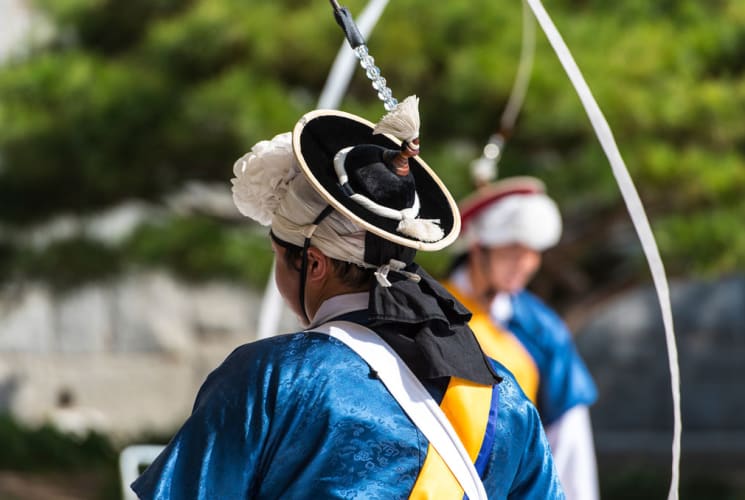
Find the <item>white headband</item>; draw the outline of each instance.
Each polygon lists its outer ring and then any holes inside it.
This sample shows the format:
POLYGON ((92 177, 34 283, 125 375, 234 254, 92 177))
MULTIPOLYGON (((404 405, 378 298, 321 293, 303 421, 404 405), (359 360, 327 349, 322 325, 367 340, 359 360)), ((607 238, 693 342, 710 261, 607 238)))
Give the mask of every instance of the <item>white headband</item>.
POLYGON ((365 230, 334 210, 316 227, 311 223, 328 204, 313 188, 297 166, 292 148, 291 132, 276 135, 271 141, 261 141, 254 146, 251 151, 235 162, 232 192, 235 204, 242 214, 264 225, 271 225, 273 233, 283 241, 302 247, 306 237, 313 236, 313 244, 329 257, 363 266, 365 230))

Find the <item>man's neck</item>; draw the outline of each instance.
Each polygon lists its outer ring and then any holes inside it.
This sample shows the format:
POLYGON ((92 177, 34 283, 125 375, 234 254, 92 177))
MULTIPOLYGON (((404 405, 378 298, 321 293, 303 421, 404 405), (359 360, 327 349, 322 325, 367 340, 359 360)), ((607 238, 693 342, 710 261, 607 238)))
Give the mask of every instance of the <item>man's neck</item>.
POLYGON ((369 299, 369 292, 360 292, 356 293, 348 293, 336 295, 325 300, 319 307, 311 321, 309 328, 312 328, 328 321, 336 317, 349 312, 368 309, 369 299))

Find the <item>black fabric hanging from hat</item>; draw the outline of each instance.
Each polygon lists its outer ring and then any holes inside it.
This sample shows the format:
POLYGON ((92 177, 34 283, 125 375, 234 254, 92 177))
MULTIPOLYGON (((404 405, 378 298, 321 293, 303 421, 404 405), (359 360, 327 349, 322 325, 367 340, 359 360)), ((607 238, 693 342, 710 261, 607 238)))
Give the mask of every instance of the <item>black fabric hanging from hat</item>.
POLYGON ((420 276, 421 280, 417 282, 394 274, 389 277, 392 287, 382 287, 376 281, 371 290, 368 313, 370 322, 368 326, 378 333, 397 353, 420 379, 435 379, 454 376, 485 385, 492 385, 501 381, 467 324, 471 317, 471 313, 423 269, 414 262, 405 269, 420 276))

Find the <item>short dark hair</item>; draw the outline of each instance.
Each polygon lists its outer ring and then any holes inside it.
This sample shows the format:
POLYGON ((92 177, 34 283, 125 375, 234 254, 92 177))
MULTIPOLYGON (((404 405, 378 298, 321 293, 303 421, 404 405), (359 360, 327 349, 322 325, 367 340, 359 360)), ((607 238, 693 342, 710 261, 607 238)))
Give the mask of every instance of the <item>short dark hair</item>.
MULTIPOLYGON (((351 288, 361 289, 370 287, 374 278, 374 270, 370 269, 364 268, 354 263, 340 260, 329 257, 334 274, 343 284, 351 288)), ((284 259, 288 266, 299 272, 301 271, 301 263, 303 252, 303 248, 280 239, 271 231, 270 235, 277 244, 285 249, 284 259)))
POLYGON ((332 265, 336 277, 344 284, 352 288, 356 288, 360 289, 365 288, 369 289, 374 278, 374 270, 362 267, 354 263, 339 260, 331 258, 332 265))

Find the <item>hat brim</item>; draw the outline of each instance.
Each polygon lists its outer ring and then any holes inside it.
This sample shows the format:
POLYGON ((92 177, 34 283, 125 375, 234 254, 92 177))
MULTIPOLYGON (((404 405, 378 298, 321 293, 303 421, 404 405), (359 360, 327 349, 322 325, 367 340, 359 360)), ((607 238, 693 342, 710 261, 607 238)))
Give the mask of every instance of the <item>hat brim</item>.
POLYGON ((442 182, 428 165, 418 156, 409 159, 409 166, 414 179, 420 202, 419 219, 437 219, 445 237, 435 242, 424 242, 402 234, 396 231, 399 221, 386 218, 372 212, 357 203, 343 192, 333 166, 333 159, 337 152, 345 147, 366 144, 373 144, 397 150, 402 142, 387 134, 373 134, 374 124, 357 116, 337 110, 315 110, 304 115, 298 122, 293 131, 293 149, 300 168, 316 191, 335 209, 368 231, 391 242, 419 250, 434 251, 444 248, 456 239, 460 230, 460 214, 456 203, 442 182))
POLYGON ((486 208, 495 202, 508 196, 520 194, 528 194, 545 193, 545 185, 541 180, 534 177, 525 176, 512 177, 490 184, 479 189, 461 201, 460 206, 461 222, 463 227, 466 227, 469 222, 486 208))

